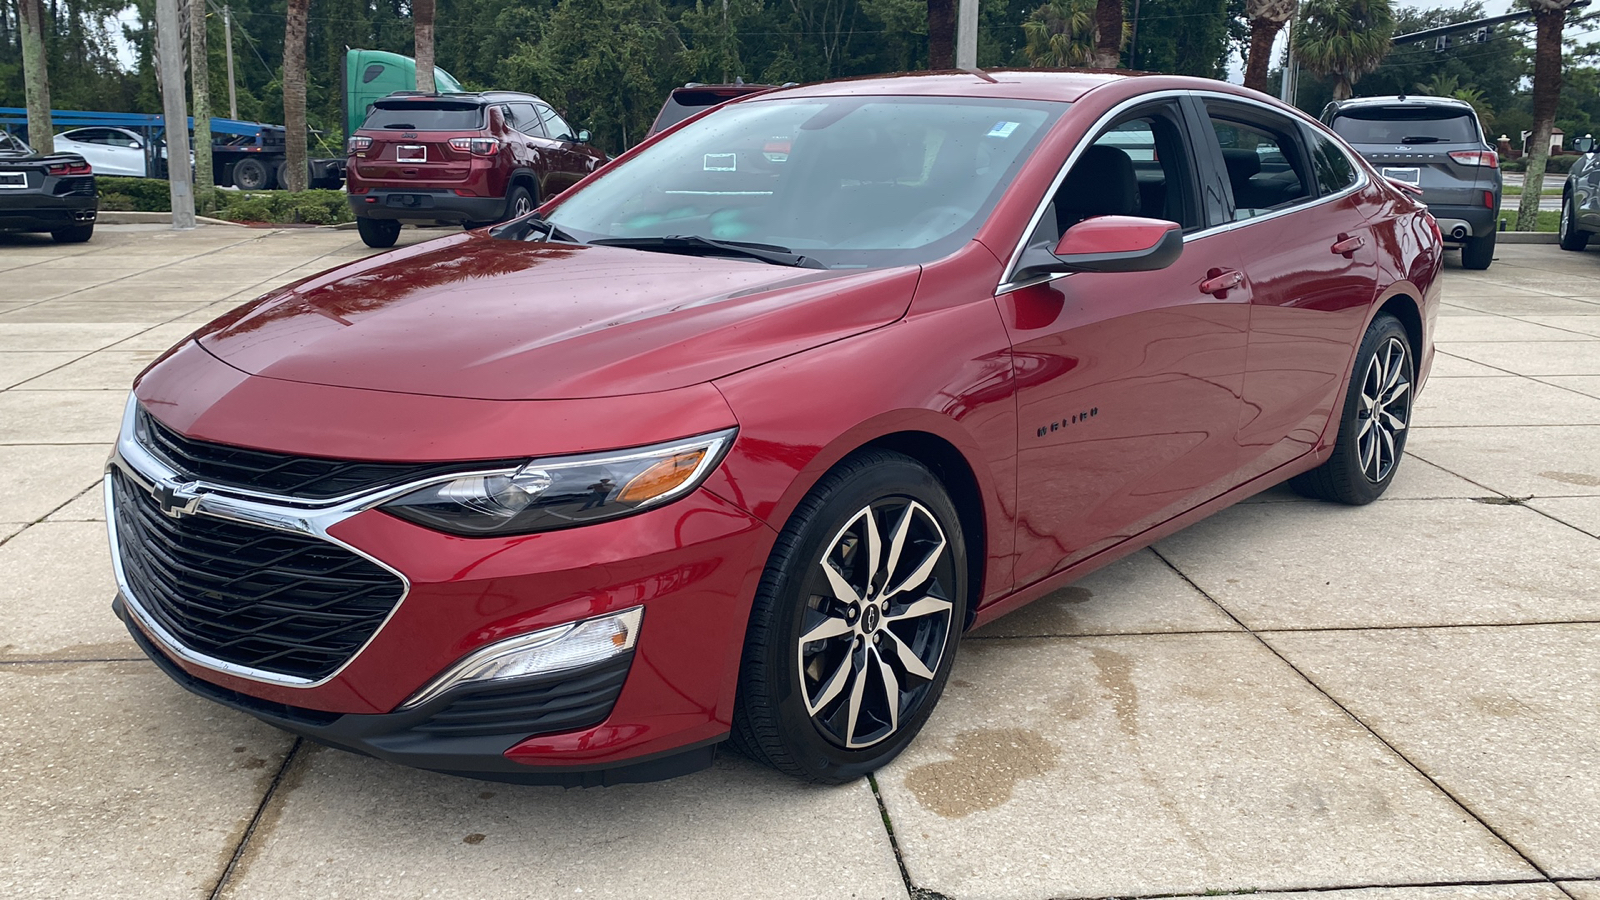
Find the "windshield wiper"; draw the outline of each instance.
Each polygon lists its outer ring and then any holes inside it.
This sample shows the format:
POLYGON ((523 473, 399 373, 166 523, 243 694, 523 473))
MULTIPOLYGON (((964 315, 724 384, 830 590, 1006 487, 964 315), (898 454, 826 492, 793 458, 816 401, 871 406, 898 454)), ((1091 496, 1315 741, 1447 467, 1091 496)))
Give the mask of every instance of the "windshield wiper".
POLYGON ((523 237, 524 241, 534 240, 535 234, 542 233, 544 241, 558 241, 577 244, 582 244, 583 242, 544 217, 535 213, 528 216, 527 221, 530 231, 523 237))
POLYGON ((1401 139, 1402 144, 1425 143, 1435 143, 1443 141, 1445 139, 1435 136, 1408 136, 1401 139))
POLYGON ((638 249, 693 254, 703 251, 755 259, 778 265, 823 269, 828 267, 819 261, 793 252, 787 248, 776 245, 746 242, 720 241, 697 235, 668 235, 656 237, 602 238, 591 241, 592 244, 638 249))

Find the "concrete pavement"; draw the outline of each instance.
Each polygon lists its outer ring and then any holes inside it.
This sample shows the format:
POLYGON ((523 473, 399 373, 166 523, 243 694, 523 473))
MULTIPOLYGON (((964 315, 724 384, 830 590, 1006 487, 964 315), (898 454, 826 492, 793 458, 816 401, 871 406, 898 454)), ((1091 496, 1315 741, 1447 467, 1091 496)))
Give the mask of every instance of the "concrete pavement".
MULTIPOLYGON (((1314 503, 1277 488, 1221 513, 967 637, 945 699, 911 750, 873 779, 834 789, 801 785, 726 753, 712 770, 661 784, 581 791, 490 784, 418 772, 314 746, 187 694, 142 659, 108 609, 112 590, 97 483, 129 381, 142 366, 202 322, 274 286, 370 252, 345 231, 115 226, 72 248, 30 236, 0 236, 0 848, 0 896, 157 898, 704 897, 1091 898, 1244 892, 1332 900, 1600 900, 1600 250, 1575 255, 1542 245, 1504 245, 1490 271, 1462 272, 1451 255, 1435 376, 1420 397, 1406 462, 1386 498, 1361 510, 1314 503)), ((440 235, 407 228, 403 243, 440 235)))

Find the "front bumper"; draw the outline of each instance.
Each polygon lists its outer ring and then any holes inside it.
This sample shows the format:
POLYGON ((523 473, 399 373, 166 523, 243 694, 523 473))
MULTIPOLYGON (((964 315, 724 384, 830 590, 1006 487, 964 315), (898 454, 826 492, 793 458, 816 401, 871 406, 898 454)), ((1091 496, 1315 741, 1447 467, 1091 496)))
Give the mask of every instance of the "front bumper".
POLYGON ((537 727, 556 731, 594 725, 608 717, 632 665, 633 655, 589 667, 541 677, 453 690, 415 708, 390 714, 339 714, 267 701, 193 676, 157 647, 136 623, 120 594, 112 607, 142 651, 168 676, 191 692, 322 744, 417 768, 493 781, 585 787, 660 780, 703 769, 712 763, 720 737, 617 764, 558 766, 532 766, 510 760, 506 753, 527 737, 526 726, 538 719, 537 727))
POLYGON ((371 189, 365 193, 349 195, 349 204, 356 217, 414 222, 437 222, 455 224, 496 221, 503 217, 506 205, 505 197, 465 197, 448 190, 412 189, 371 189))
POLYGON ((98 197, 93 195, 77 195, 53 196, 37 192, 30 192, 11 196, 0 196, 0 231, 52 231, 63 228, 95 223, 97 217, 98 197))

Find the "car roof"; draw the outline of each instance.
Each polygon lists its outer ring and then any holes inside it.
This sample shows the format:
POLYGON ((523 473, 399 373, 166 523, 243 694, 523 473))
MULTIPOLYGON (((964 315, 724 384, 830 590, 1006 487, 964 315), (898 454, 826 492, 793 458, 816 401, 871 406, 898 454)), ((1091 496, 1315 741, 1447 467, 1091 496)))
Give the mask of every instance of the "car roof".
MULTIPOLYGON (((871 95, 898 96, 965 96, 1031 100, 1075 101, 1091 90, 1104 85, 1146 75, 1124 70, 1095 70, 998 69, 915 73, 842 79, 774 91, 784 97, 871 95)), ((1218 83, 1208 79, 1183 79, 1208 87, 1217 87, 1218 83)))
POLYGON ((379 102, 388 101, 408 101, 451 100, 470 102, 490 103, 509 101, 518 101, 547 103, 535 95, 521 92, 507 91, 461 92, 434 92, 398 91, 381 98, 379 102))
POLYGON ((1342 101, 1334 101, 1332 105, 1338 109, 1361 107, 1372 107, 1414 105, 1418 106, 1443 105, 1472 109, 1471 104, 1453 97, 1398 95, 1386 96, 1353 98, 1342 101))

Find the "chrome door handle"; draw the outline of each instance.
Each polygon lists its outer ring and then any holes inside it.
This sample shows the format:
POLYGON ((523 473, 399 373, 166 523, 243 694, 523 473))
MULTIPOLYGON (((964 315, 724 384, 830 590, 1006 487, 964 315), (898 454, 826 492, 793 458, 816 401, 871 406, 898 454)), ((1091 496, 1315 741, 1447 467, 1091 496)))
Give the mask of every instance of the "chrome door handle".
POLYGON ((1244 274, 1237 270, 1214 270, 1208 273, 1209 277, 1201 283, 1199 288, 1202 293, 1221 296, 1229 290, 1240 286, 1244 280, 1244 274))
POLYGON ((1332 245, 1331 252, 1345 256, 1347 259, 1352 258, 1355 251, 1365 246, 1365 238, 1359 235, 1353 236, 1341 234, 1336 242, 1332 245))

